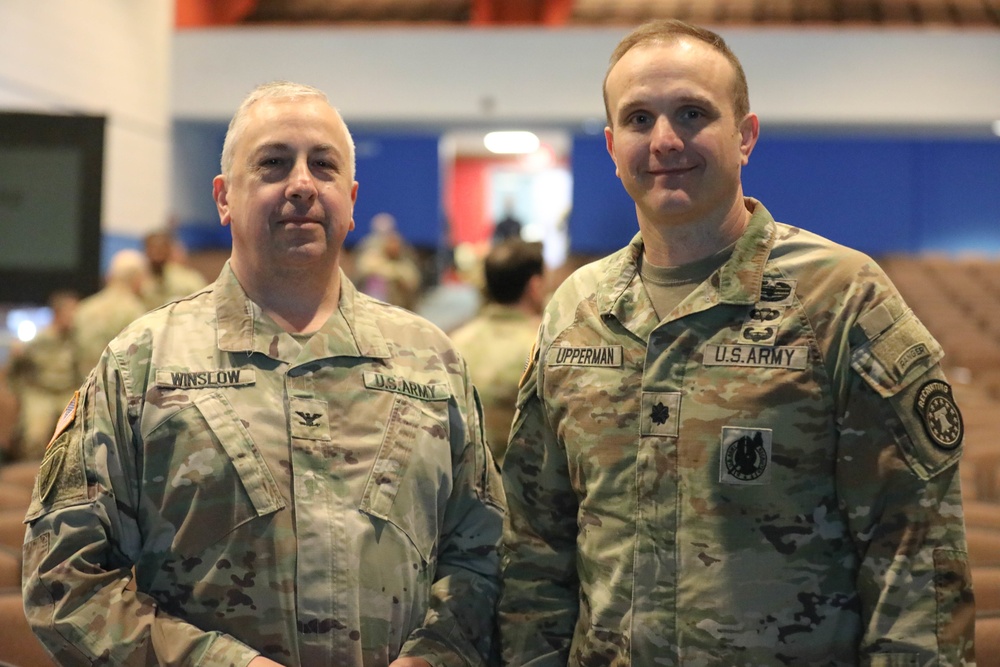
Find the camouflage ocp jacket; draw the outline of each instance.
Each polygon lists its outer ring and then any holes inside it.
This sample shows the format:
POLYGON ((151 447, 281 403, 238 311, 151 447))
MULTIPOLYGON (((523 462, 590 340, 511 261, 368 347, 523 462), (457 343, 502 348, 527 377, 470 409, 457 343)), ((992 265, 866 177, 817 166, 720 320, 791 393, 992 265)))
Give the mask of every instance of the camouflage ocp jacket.
POLYGON ((228 265, 213 286, 142 317, 113 341, 67 413, 42 465, 28 514, 24 561, 25 608, 32 627, 61 664, 170 665, 244 665, 258 653, 286 665, 386 665, 399 654, 424 657, 436 665, 484 665, 491 651, 504 501, 499 477, 482 437, 481 419, 465 366, 440 330, 411 314, 361 295, 344 277, 339 309, 315 335, 295 336, 284 332, 247 298, 228 265))
POLYGON ((504 658, 508 665, 694 666, 959 665, 972 662, 972 602, 957 466, 962 446, 962 421, 939 365, 943 352, 872 259, 803 230, 777 223, 759 202, 747 200, 753 216, 729 259, 660 322, 637 274, 643 239, 571 275, 549 302, 531 367, 524 380, 503 470, 509 508, 500 617, 504 658))

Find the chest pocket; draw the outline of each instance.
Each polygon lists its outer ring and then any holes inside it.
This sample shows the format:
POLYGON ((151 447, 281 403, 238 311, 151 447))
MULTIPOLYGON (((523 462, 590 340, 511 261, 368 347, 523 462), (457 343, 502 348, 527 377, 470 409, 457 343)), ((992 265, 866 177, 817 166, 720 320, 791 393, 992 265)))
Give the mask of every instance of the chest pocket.
POLYGON ((172 414, 145 436, 141 507, 151 531, 152 544, 163 545, 168 539, 171 551, 186 556, 195 555, 248 521, 277 511, 285 507, 283 498, 259 451, 234 409, 221 393, 214 392, 200 396, 195 402, 172 414))
POLYGON ((393 399, 391 411, 376 458, 365 486, 359 508, 365 514, 391 524, 405 534, 425 564, 434 560, 442 520, 443 502, 451 495, 452 481, 449 418, 449 400, 419 400, 398 393, 393 399))

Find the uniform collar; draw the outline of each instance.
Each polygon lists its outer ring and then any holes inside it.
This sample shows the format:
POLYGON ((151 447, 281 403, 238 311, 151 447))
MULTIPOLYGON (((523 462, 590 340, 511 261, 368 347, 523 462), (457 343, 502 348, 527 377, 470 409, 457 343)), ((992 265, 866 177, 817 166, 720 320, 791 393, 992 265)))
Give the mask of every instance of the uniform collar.
POLYGON ((481 316, 488 319, 508 321, 526 321, 530 319, 529 315, 516 306, 494 303, 488 303, 481 308, 481 316))
MULTIPOLYGON (((745 231, 737 241, 730 258, 686 299, 687 313, 717 304, 753 304, 759 301, 764 270, 775 241, 776 229, 773 217, 759 201, 746 197, 746 203, 752 214, 745 231)), ((614 318, 645 340, 660 323, 647 293, 639 277, 639 265, 643 250, 642 232, 635 235, 629 245, 614 255, 606 265, 597 289, 597 304, 602 316, 614 318)))
POLYGON ((227 261, 214 285, 214 303, 218 324, 217 340, 220 351, 243 353, 259 353, 287 363, 294 363, 304 355, 313 358, 342 356, 380 358, 390 357, 387 344, 379 328, 372 318, 372 309, 363 307, 364 295, 360 295, 353 284, 341 271, 341 292, 338 309, 319 330, 305 340, 290 334, 279 327, 247 296, 227 261))

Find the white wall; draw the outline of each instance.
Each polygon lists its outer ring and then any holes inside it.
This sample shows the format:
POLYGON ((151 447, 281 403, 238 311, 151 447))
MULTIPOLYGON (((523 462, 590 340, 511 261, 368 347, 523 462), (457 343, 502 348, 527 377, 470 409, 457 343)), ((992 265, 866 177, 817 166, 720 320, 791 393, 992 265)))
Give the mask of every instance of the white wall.
MULTIPOLYGON (((603 118, 600 86, 610 51, 627 29, 399 29, 270 28, 262 27, 180 31, 175 37, 172 103, 176 116, 199 119, 228 118, 244 94, 258 83, 280 77, 310 83, 324 89, 350 122, 421 122, 490 123, 521 120, 570 123, 603 118)), ((829 29, 722 28, 721 32, 744 63, 750 84, 752 106, 766 124, 901 124, 987 127, 1000 113, 1000 31, 829 29)))
POLYGON ((106 115, 103 223, 104 231, 136 237, 165 223, 168 215, 168 168, 170 152, 170 56, 174 0, 3 0, 0 4, 0 109, 45 113, 106 115))

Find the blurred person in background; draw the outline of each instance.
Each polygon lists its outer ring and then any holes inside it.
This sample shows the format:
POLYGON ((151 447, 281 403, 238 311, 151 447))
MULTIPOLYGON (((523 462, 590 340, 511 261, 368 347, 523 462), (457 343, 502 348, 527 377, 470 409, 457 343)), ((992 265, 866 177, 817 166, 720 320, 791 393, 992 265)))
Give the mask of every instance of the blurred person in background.
POLYGON ((74 316, 80 300, 74 292, 58 291, 49 296, 48 303, 53 320, 32 339, 19 348, 13 348, 8 368, 8 382, 17 399, 18 411, 15 445, 11 458, 22 460, 40 460, 53 433, 60 414, 79 384, 73 339, 74 316))
POLYGON ((371 232, 355 248, 354 271, 359 287, 364 293, 391 304, 414 310, 421 293, 422 281, 421 273, 413 250, 396 229, 395 219, 388 213, 380 213, 373 218, 371 232))
POLYGON ((492 244, 496 245, 512 239, 520 239, 523 225, 521 221, 515 214, 515 199, 511 196, 505 197, 505 204, 502 217, 495 224, 492 235, 492 244))
POLYGON ((142 299, 143 290, 149 278, 148 263, 143 253, 133 249, 123 249, 114 254, 104 275, 104 286, 96 293, 81 300, 74 316, 74 336, 78 377, 76 382, 81 384, 98 362, 108 343, 130 323, 146 312, 147 308, 142 299))
POLYGON ((519 383, 536 336, 546 295, 545 270, 541 243, 523 241, 517 238, 496 245, 488 253, 483 264, 486 302, 478 315, 450 335, 468 364, 483 405, 487 439, 497 461, 502 462, 515 409, 519 383))
POLYGON ((197 291, 207 284, 201 273, 185 264, 179 255, 183 255, 178 242, 170 232, 161 230, 150 233, 144 239, 144 251, 149 265, 149 276, 143 288, 142 297, 148 311, 197 291))

